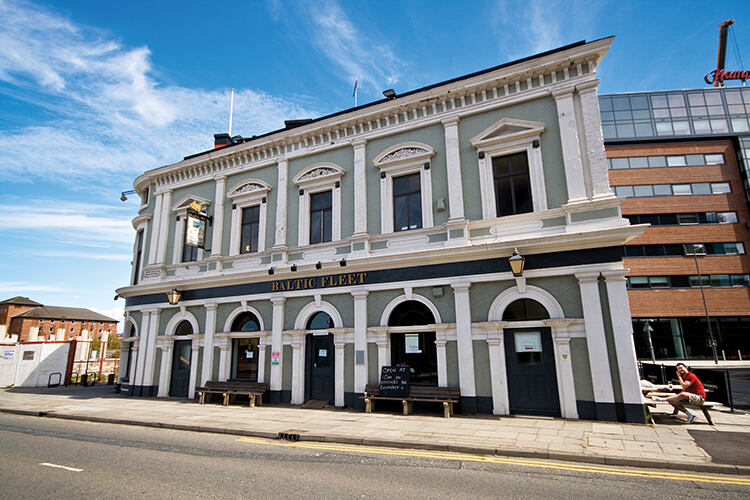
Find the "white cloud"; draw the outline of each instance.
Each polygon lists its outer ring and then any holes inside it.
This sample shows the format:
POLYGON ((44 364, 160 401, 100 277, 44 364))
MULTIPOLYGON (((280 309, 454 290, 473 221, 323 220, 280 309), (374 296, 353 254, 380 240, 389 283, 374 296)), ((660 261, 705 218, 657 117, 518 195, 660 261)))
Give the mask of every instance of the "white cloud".
POLYGON ((53 285, 47 285, 33 284, 21 282, 0 282, 0 294, 16 294, 32 292, 45 293, 59 293, 68 292, 68 289, 64 287, 53 285))
POLYGON ((550 0, 497 0, 494 8, 491 12, 491 22, 501 50, 509 60, 522 58, 553 49, 584 38, 597 15, 600 7, 590 2, 550 0), (572 38, 569 38, 568 32, 572 33, 572 38))
POLYGON ((102 260, 121 261, 128 262, 132 260, 132 255, 128 254, 97 253, 85 252, 60 251, 36 251, 31 253, 35 256, 50 258, 78 259, 91 260, 102 260))
POLYGON ((8 201, 0 204, 0 210, 4 215, 3 225, 0 229, 0 234, 8 234, 12 235, 37 232, 44 232, 47 239, 51 241, 67 238, 85 243, 108 243, 112 245, 133 244, 134 231, 130 222, 130 215, 123 209, 116 209, 102 204, 68 203, 61 204, 59 200, 38 199, 40 200, 29 200, 23 203, 8 201))
POLYGON ((373 89, 380 89, 397 83, 400 77, 403 64, 390 48, 357 29, 337 2, 331 0, 309 4, 312 26, 310 39, 321 52, 344 70, 342 78, 352 83, 357 76, 361 86, 368 86, 373 89))
MULTIPOLYGON (((103 31, 76 24, 52 11, 23 2, 3 0, 0 6, 0 80, 6 84, 0 90, 10 98, 47 109, 55 118, 36 126, 0 131, 0 179, 16 182, 32 182, 40 180, 70 184, 78 188, 96 189, 108 185, 129 185, 133 177, 148 169, 181 160, 183 156, 212 148, 212 134, 227 129, 228 91, 196 89, 164 85, 154 75, 148 47, 127 47, 103 31)), ((294 100, 277 98, 258 90, 236 89, 234 130, 244 135, 258 134, 283 127, 284 119, 321 114, 294 100)))

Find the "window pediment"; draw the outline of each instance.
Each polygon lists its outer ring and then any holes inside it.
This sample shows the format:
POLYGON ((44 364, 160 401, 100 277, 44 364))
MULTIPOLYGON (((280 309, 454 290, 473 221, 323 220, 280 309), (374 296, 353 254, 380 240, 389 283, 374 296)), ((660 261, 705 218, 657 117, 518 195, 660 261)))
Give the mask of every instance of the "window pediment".
POLYGON ((210 200, 194 195, 188 195, 183 198, 173 205, 172 210, 175 211, 182 211, 186 210, 191 207, 192 204, 197 203, 202 206, 203 212, 211 204, 210 200))
POLYGON ((474 147, 479 148, 492 145, 503 142, 508 142, 520 139, 530 139, 541 134, 545 129, 544 123, 507 118, 503 118, 494 124, 481 132, 469 141, 474 147))
POLYGON ((418 163, 428 161, 435 153, 434 148, 426 144, 416 142, 402 143, 391 146, 382 152, 373 160, 376 167, 380 168, 397 166, 408 163, 418 163))
POLYGON ((243 180, 228 191, 227 197, 234 200, 250 197, 264 196, 270 191, 272 190, 272 187, 263 181, 257 179, 243 180))
POLYGON ((327 163, 323 164, 314 164, 304 169, 293 178, 293 182, 302 188, 314 185, 322 185, 331 184, 340 179, 346 173, 344 169, 334 164, 327 163))

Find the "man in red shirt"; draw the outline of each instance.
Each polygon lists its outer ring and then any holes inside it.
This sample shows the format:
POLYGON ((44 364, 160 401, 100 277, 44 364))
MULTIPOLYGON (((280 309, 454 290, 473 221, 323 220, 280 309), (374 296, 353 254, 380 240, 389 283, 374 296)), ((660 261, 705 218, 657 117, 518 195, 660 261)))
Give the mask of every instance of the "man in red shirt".
POLYGON ((686 365, 679 362, 676 366, 677 377, 682 388, 682 392, 666 399, 676 410, 684 412, 687 416, 687 422, 691 423, 695 420, 695 416, 682 405, 686 403, 695 406, 701 406, 705 400, 705 391, 703 385, 696 375, 688 371, 686 365))

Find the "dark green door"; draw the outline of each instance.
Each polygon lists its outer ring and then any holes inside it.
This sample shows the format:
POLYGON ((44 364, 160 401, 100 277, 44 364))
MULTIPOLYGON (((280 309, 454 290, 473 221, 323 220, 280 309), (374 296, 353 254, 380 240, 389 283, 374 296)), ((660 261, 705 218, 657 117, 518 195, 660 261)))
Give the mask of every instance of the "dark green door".
POLYGON ((508 394, 511 414, 518 414, 548 416, 561 416, 553 346, 549 328, 526 328, 524 329, 504 329, 504 337, 508 383, 508 394))
POLYGON ((332 334, 322 335, 318 335, 308 334, 306 340, 306 400, 318 400, 327 401, 333 404, 334 394, 334 347, 332 334))
POLYGON ((174 342, 170 389, 169 394, 173 397, 181 397, 185 398, 188 396, 191 356, 191 340, 178 340, 174 342))

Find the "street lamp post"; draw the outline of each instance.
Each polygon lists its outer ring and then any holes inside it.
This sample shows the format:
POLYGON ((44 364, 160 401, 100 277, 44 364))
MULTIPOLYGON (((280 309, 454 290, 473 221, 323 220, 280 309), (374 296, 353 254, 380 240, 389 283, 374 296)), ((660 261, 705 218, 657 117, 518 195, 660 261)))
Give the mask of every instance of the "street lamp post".
POLYGON ((700 289, 706 318, 708 327, 709 339, 715 364, 718 364, 718 360, 717 347, 712 328, 709 315, 703 287, 702 278, 699 267, 697 254, 699 249, 701 249, 701 245, 693 244, 693 253, 698 279, 700 289))

